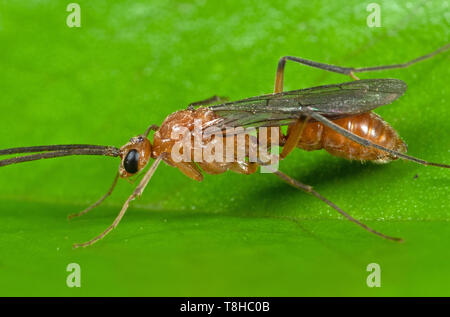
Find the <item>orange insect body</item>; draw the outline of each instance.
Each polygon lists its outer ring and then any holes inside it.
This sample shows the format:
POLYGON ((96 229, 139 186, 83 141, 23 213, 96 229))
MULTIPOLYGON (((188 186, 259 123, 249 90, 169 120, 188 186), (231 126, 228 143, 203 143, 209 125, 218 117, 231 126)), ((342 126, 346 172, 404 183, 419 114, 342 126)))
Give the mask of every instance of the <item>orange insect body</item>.
MULTIPOLYGON (((160 127, 152 124, 143 134, 133 138, 119 149, 115 147, 84 144, 75 144, 23 147, 0 150, 0 155, 27 153, 37 153, 0 160, 0 167, 23 162, 74 155, 101 155, 121 158, 119 170, 108 192, 99 200, 81 212, 68 216, 72 218, 83 215, 102 203, 113 191, 119 177, 126 178, 136 175, 147 166, 151 158, 155 159, 111 225, 99 235, 84 243, 74 245, 74 247, 85 247, 97 242, 117 227, 129 206, 130 202, 141 195, 162 161, 178 169, 187 176, 200 182, 203 178, 202 171, 211 174, 220 174, 229 170, 244 174, 255 173, 259 165, 274 164, 272 156, 267 160, 262 150, 274 145, 271 141, 276 139, 283 150, 276 158, 284 158, 296 147, 309 151, 324 149, 332 155, 352 160, 371 161, 382 163, 401 158, 427 166, 450 168, 450 165, 426 161, 406 154, 407 146, 391 126, 371 110, 394 101, 406 91, 406 83, 400 80, 387 78, 360 80, 353 73, 406 67, 431 57, 450 48, 448 44, 435 51, 406 63, 362 68, 344 67, 320 63, 293 56, 284 56, 279 60, 273 94, 254 97, 209 107, 194 108, 194 106, 207 105, 224 99, 217 96, 191 104, 187 110, 178 111, 168 116, 160 127), (356 82, 322 86, 287 92, 283 92, 284 67, 287 60, 332 72, 350 75, 356 82), (235 133, 221 132, 235 127, 273 127, 264 138, 264 130, 259 130, 257 135, 250 135, 248 131, 235 133), (280 127, 289 123, 287 134, 283 135, 280 127), (216 133, 202 133, 212 127, 218 129, 216 133), (153 145, 148 136, 151 130, 155 131, 153 137, 153 145)), ((348 219, 368 231, 386 239, 397 241, 402 239, 386 235, 371 228, 352 217, 335 204, 318 193, 310 186, 302 183, 277 170, 271 170, 272 173, 290 185, 313 195, 348 219)))
MULTIPOLYGON (((312 122, 307 124, 303 131, 301 138, 297 146, 302 149, 309 151, 324 149, 332 155, 345 158, 350 160, 373 161, 377 163, 386 163, 397 158, 387 153, 374 148, 361 145, 347 138, 319 122, 312 122)), ((358 115, 334 120, 333 122, 353 133, 384 147, 403 153, 407 152, 407 146, 392 127, 378 115, 372 112, 368 112, 358 115)))
MULTIPOLYGON (((188 129, 192 136, 193 134, 196 121, 203 125, 213 122, 219 117, 214 112, 207 108, 200 107, 194 110, 189 109, 175 112, 166 118, 159 129, 154 133, 153 140, 153 149, 152 156, 156 158, 163 153, 171 153, 174 146, 182 141, 183 137, 183 130, 188 129)), ((250 174, 256 172, 257 168, 256 163, 248 162, 244 160, 239 160, 236 156, 232 162, 226 161, 225 156, 219 161, 208 162, 203 156, 196 158, 194 152, 199 149, 201 150, 207 147, 214 140, 214 136, 207 136, 203 135, 200 143, 196 145, 193 135, 191 140, 192 150, 189 156, 189 161, 175 162, 170 154, 163 160, 168 164, 177 168, 187 176, 200 182, 203 178, 201 170, 209 174, 218 174, 226 172, 228 170, 243 174, 250 174)), ((237 153, 237 135, 224 137, 221 144, 233 144, 234 148, 234 153, 237 153), (233 138, 229 143, 226 139, 228 138, 233 138)), ((246 139, 244 144, 245 148, 243 150, 246 156, 249 152, 250 140, 247 134, 246 139)), ((179 150, 182 154, 183 149, 179 150)))
MULTIPOLYGON (((172 154, 173 147, 183 139, 183 130, 187 130, 193 135, 196 122, 205 125, 219 118, 214 112, 207 108, 201 108, 177 111, 167 117, 154 134, 152 146, 147 138, 137 137, 132 139, 128 144, 121 148, 121 152, 125 154, 134 149, 142 156, 138 166, 145 165, 150 157, 156 158, 165 153, 172 154)), ((348 139, 340 134, 318 122, 310 122, 305 126, 297 147, 308 151, 324 149, 332 155, 352 160, 371 161, 379 163, 386 163, 397 158, 387 153, 371 147, 366 147, 348 139)), ((236 155, 233 162, 226 161, 225 156, 219 161, 214 160, 209 162, 202 156, 197 159, 194 153, 196 149, 203 149, 214 140, 214 136, 202 136, 201 142, 196 144, 192 135, 191 144, 191 151, 188 161, 175 162, 171 155, 167 155, 164 160, 167 164, 177 168, 187 176, 200 182, 203 178, 202 170, 209 174, 219 174, 230 170, 243 174, 251 174, 257 171, 258 164, 237 159, 236 155)), ((387 148, 403 153, 407 150, 406 145, 393 128, 379 116, 372 112, 368 112, 358 115, 334 120, 335 123, 355 134, 387 148)), ((244 153, 248 158, 249 148, 253 142, 259 142, 246 136, 244 153)), ((233 138, 232 143, 237 154, 237 135, 224 137, 223 144, 227 143, 226 138, 233 138)), ((130 177, 122 166, 119 174, 123 177, 130 177)), ((282 140, 286 140, 286 136, 281 136, 282 140)))

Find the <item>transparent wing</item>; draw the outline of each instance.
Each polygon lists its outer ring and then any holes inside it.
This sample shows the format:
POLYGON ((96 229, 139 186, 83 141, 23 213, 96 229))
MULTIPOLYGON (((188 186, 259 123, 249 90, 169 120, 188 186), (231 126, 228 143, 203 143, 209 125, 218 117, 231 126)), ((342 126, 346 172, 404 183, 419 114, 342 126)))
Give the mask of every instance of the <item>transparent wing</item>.
POLYGON ((407 87, 405 82, 397 79, 366 79, 339 84, 320 86, 310 88, 260 96, 208 107, 220 117, 209 123, 208 127, 213 126, 219 129, 230 127, 247 127, 278 126, 290 124, 304 115, 303 109, 306 107, 330 119, 335 119, 366 112, 383 105, 391 103, 405 92, 407 87))

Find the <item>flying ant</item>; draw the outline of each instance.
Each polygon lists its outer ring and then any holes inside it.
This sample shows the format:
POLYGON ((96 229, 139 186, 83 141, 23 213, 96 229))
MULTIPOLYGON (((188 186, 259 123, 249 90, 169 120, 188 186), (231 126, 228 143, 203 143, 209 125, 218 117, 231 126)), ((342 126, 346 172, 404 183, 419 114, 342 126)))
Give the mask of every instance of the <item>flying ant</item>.
MULTIPOLYGON (((399 158, 415 162, 423 165, 449 168, 449 165, 429 162, 406 154, 407 146, 393 128, 379 116, 372 112, 373 109, 392 102, 405 93, 407 86, 403 81, 396 79, 358 79, 355 74, 389 69, 404 68, 448 50, 450 43, 435 51, 406 63, 363 68, 343 67, 320 63, 296 57, 288 56, 282 57, 278 64, 275 83, 274 93, 211 106, 212 102, 222 102, 221 98, 215 97, 192 104, 185 110, 178 111, 168 116, 160 127, 152 124, 143 134, 133 138, 121 148, 110 146, 84 145, 58 145, 25 147, 0 150, 0 155, 27 153, 38 153, 29 155, 0 160, 0 166, 42 159, 76 155, 98 155, 120 157, 121 161, 118 172, 110 189, 101 199, 86 209, 69 217, 81 216, 100 204, 111 194, 119 178, 128 178, 144 170, 151 159, 155 159, 111 225, 98 236, 84 243, 74 245, 75 248, 88 246, 100 240, 118 225, 128 208, 131 201, 142 194, 161 161, 177 168, 188 177, 198 181, 203 180, 202 171, 211 174, 218 174, 230 170, 243 174, 254 174, 262 164, 259 159, 255 162, 248 161, 248 156, 242 158, 235 157, 230 161, 206 161, 202 158, 197 160, 193 153, 197 147, 204 147, 217 138, 205 133, 199 145, 192 141, 192 152, 188 153, 189 161, 175 161, 171 155, 173 148, 180 140, 171 133, 175 130, 182 128, 193 131, 195 122, 201 122, 202 126, 222 131, 229 128, 244 127, 277 127, 279 132, 278 141, 283 148, 279 157, 283 159, 296 147, 309 151, 323 149, 333 155, 352 160, 369 161, 380 163, 386 163, 399 158), (287 60, 332 72, 348 75, 356 81, 283 92, 283 84, 285 64, 287 60), (280 126, 289 126, 286 135, 282 134, 280 126), (154 131, 152 144, 148 138, 150 131, 154 131)), ((289 184, 315 196, 333 208, 345 217, 370 232, 387 239, 401 242, 401 239, 389 236, 374 230, 352 217, 332 202, 318 193, 311 187, 300 182, 277 170, 272 173, 289 184)), ((251 146, 264 142, 258 137, 248 137, 244 151, 247 156, 251 146)), ((223 134, 222 137, 236 141, 239 134, 223 134)))

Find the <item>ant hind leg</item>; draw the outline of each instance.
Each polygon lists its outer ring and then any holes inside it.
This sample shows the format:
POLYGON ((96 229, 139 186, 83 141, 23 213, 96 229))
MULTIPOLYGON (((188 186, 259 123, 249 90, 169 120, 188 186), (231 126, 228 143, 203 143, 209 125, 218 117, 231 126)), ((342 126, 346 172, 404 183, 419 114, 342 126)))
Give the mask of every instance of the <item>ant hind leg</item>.
POLYGON ((285 174, 280 171, 276 171, 272 174, 274 174, 285 182, 294 187, 301 190, 313 195, 314 196, 324 202, 328 205, 334 209, 346 218, 364 229, 369 232, 379 236, 385 239, 400 242, 404 241, 402 239, 386 235, 371 228, 351 216, 335 204, 317 192, 310 186, 302 183, 292 178, 285 174))
POLYGON ((344 67, 335 65, 327 64, 292 56, 285 56, 280 59, 278 64, 275 85, 275 92, 281 92, 283 89, 284 72, 286 61, 288 60, 305 65, 323 70, 342 74, 347 75, 356 80, 360 78, 355 76, 355 73, 359 73, 377 71, 392 69, 406 68, 414 64, 433 57, 438 54, 446 51, 450 48, 450 44, 446 44, 446 45, 428 54, 419 57, 407 62, 398 64, 385 65, 370 67, 362 67, 358 68, 352 67, 344 67))

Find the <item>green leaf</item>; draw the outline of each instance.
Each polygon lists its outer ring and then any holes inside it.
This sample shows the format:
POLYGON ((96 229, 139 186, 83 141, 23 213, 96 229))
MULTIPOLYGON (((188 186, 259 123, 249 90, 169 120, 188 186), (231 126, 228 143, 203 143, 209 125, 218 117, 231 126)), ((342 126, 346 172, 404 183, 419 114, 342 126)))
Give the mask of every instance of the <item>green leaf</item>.
MULTIPOLYGON (((397 161, 387 165, 362 164, 335 158, 323 151, 311 152, 296 150, 279 165, 282 171, 310 185, 358 219, 384 233, 406 239, 402 245, 378 238, 349 222, 315 198, 295 190, 269 174, 238 175, 230 172, 215 176, 206 175, 200 184, 162 163, 141 199, 134 202, 118 228, 92 247, 72 250, 72 243, 91 239, 109 226, 134 187, 123 180, 108 201, 89 214, 68 223, 66 215, 81 210, 101 197, 111 184, 120 161, 102 157, 70 157, 19 164, 0 169, 0 295, 38 296, 143 296, 336 296, 449 296, 448 245, 450 241, 449 171, 397 161), (78 263, 81 268, 81 288, 67 288, 67 264, 78 263), (381 264, 381 288, 366 287, 368 263, 381 264)), ((52 144, 84 143, 120 146, 152 124, 160 124, 168 114, 215 94, 228 96, 233 100, 272 92, 278 58, 287 54, 338 65, 359 67, 405 62, 445 45, 450 35, 448 2, 444 1, 380 1, 382 28, 368 28, 366 2, 356 1, 169 1, 78 1, 81 8, 81 28, 66 27, 67 14, 64 2, 38 1, 2 2, 0 12, 0 98, 1 120, 0 148, 52 144)), ((400 78, 409 85, 405 96, 378 111, 404 138, 411 154, 431 161, 449 163, 449 54, 445 53, 407 69, 361 74, 361 78, 400 78)), ((287 62, 285 85, 286 90, 349 81, 347 77, 287 62)))

